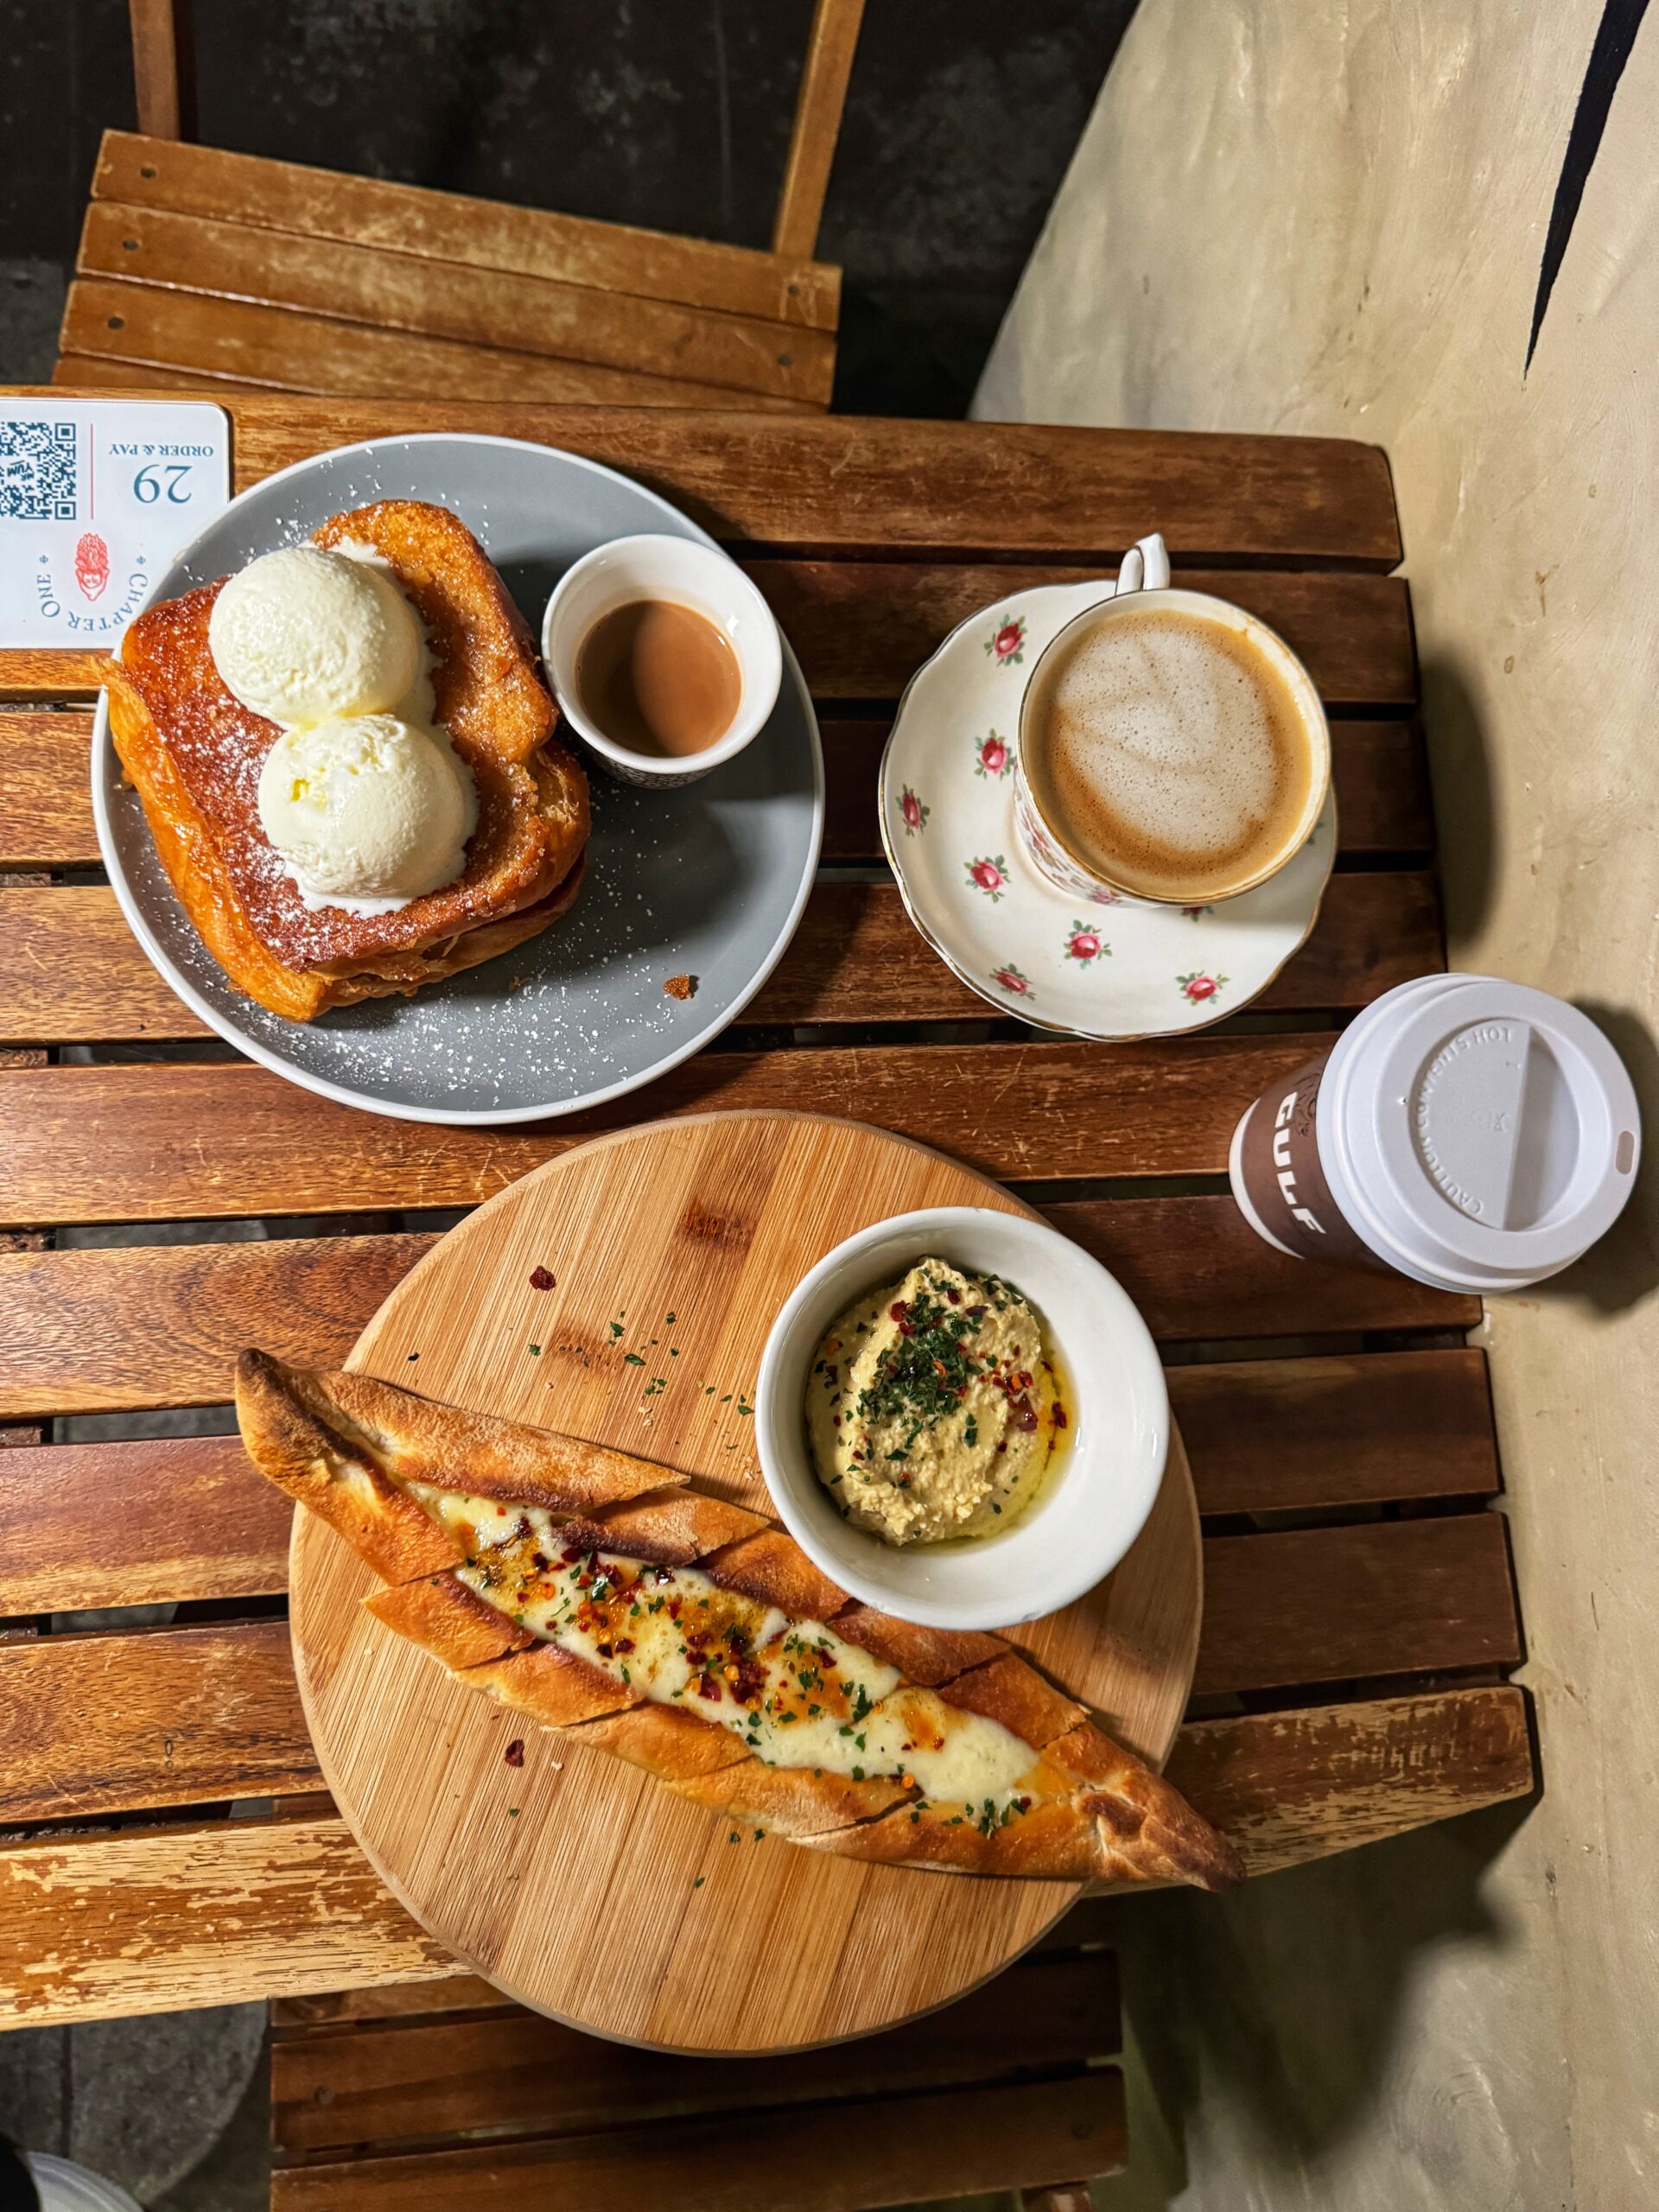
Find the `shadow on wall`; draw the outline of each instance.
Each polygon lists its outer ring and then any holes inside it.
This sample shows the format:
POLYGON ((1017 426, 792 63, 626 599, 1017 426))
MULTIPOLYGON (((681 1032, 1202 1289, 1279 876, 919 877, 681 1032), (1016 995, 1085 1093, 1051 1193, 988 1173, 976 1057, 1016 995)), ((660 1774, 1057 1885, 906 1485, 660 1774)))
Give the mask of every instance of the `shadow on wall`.
POLYGON ((1427 748, 1436 822, 1443 845, 1455 840, 1457 866, 1442 882, 1450 965, 1457 967, 1459 944, 1472 939, 1486 922, 1495 897, 1499 845, 1493 775, 1487 738, 1471 692, 1455 661, 1425 654, 1420 667, 1421 712, 1427 748))
MULTIPOLYGON (((1429 657, 1421 665, 1422 714, 1427 743, 1436 817, 1443 842, 1456 838, 1457 867, 1443 882, 1449 961, 1459 967, 1459 947, 1475 939, 1488 922, 1496 897, 1501 842, 1489 741, 1471 694, 1454 660, 1429 657)), ((1576 1001, 1618 1049, 1635 1085, 1649 1143, 1638 1167, 1635 1188, 1614 1229, 1578 1264, 1527 1294, 1530 1297, 1569 1302, 1603 1315, 1626 1311, 1653 1294, 1659 1281, 1659 1048, 1649 1024, 1633 1010, 1583 998, 1576 1001)))
MULTIPOLYGON (((1131 2084, 1131 2171, 1095 2189, 1102 2212, 1175 2212, 1199 2139, 1251 2146, 1249 2202, 1274 2200, 1270 2177, 1302 2179, 1311 2204, 1337 2203, 1317 2189, 1320 2164, 1377 2110, 1391 2083, 1417 2064, 1412 1996, 1421 1961, 1503 1950, 1521 1940, 1482 1896, 1483 1876, 1527 1815, 1529 1801, 1517 1801, 1255 1882, 1224 1900, 1176 1891, 1128 1900, 1113 1935, 1122 1966, 1126 2014, 1145 2079, 1131 2084)), ((1438 2124, 1398 2151, 1435 2189, 1433 2201, 1457 2204, 1460 2171, 1490 2171, 1494 2154, 1518 2161, 1478 2082, 1458 2080, 1432 2101, 1438 2124)), ((1199 2171, 1213 2170, 1214 2154, 1194 2160, 1199 2171)))
POLYGON ((1613 1229, 1577 1264, 1539 1288, 1541 1295, 1573 1303, 1605 1317, 1639 1306, 1659 1285, 1659 1048, 1649 1023, 1632 1010, 1580 996, 1576 1003, 1608 1038, 1620 1055, 1634 1083, 1647 1136, 1631 1195, 1613 1229))

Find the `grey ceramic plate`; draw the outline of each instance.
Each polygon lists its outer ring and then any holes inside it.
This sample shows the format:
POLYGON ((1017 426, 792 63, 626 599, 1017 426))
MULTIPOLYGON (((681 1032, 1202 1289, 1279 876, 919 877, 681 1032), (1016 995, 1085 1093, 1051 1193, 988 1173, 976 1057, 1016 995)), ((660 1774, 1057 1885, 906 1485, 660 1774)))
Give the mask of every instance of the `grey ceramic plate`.
MULTIPOLYGON (((770 973, 798 925, 817 867, 823 817, 823 773, 816 719, 800 670, 785 642, 784 684, 771 721, 743 754, 696 785, 666 793, 626 789, 592 769, 594 826, 586 880, 572 915, 514 951, 416 995, 334 1009, 310 1026, 284 1022, 233 990, 191 927, 161 868, 137 794, 123 787, 101 699, 92 752, 93 802, 103 857, 122 909, 148 955, 180 997, 221 1036, 264 1065, 340 1102, 409 1120, 457 1123, 521 1121, 567 1113, 626 1093, 685 1058, 728 1025, 770 973), (664 981, 683 972, 698 978, 695 997, 681 1002, 664 995, 664 981)), ((381 498, 415 498, 453 508, 482 541, 536 635, 546 598, 568 565, 618 535, 654 531, 711 542, 693 523, 652 492, 613 471, 562 451, 507 440, 436 434, 381 440, 321 455, 270 478, 239 496, 161 575, 154 596, 168 599, 306 536, 329 515, 381 498)))

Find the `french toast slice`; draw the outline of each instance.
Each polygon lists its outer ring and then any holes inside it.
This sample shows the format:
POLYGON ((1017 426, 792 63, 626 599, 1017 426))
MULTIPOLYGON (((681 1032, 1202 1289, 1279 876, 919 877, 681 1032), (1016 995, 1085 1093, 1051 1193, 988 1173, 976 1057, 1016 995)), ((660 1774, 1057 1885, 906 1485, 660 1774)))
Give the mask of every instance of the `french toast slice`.
POLYGON ((431 645, 435 714, 475 778, 480 811, 460 877, 391 913, 359 917, 336 906, 308 911, 261 829, 257 798, 259 772, 278 727, 240 705, 220 679, 208 645, 208 618, 224 579, 149 609, 130 626, 107 673, 111 733, 125 772, 139 791, 164 868, 193 924, 234 986, 276 1014, 296 1022, 366 997, 405 994, 509 950, 555 921, 575 899, 589 824, 587 779, 578 762, 554 736, 557 711, 540 677, 529 632, 480 545, 456 515, 428 503, 389 500, 332 517, 314 535, 320 546, 365 548, 379 557, 415 607, 431 645))

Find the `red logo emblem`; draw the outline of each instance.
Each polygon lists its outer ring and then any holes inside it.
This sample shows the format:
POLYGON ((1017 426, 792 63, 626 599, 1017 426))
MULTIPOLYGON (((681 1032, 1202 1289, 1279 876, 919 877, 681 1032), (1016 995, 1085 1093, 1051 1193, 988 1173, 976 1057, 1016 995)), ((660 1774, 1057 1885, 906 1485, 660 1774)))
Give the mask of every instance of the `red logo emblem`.
POLYGON ((73 566, 76 582, 84 598, 95 601, 106 588, 110 576, 110 557, 106 543, 99 533, 89 531, 81 536, 76 547, 73 566))

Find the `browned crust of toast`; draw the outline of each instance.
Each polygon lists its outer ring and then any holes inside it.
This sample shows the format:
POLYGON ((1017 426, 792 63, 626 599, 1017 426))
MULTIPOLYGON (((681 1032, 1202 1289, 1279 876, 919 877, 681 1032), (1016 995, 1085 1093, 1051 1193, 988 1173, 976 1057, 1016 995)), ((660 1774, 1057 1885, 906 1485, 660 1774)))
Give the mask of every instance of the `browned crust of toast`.
POLYGON ((238 1421, 249 1452, 267 1478, 338 1531, 388 1583, 399 1584, 462 1563, 463 1550, 356 1440, 339 1420, 340 1407, 326 1389, 328 1379, 284 1368, 257 1351, 247 1351, 238 1359, 234 1391, 238 1421))
POLYGON ((861 1780, 811 1769, 772 1767, 751 1755, 709 1772, 661 1778, 677 1795, 793 1839, 838 1836, 855 1825, 874 1820, 900 1802, 906 1793, 890 1777, 861 1780))
POLYGON ((899 1805, 874 1820, 842 1831, 798 1836, 797 1840, 841 1856, 958 1873, 1088 1880, 1112 1878, 1136 1884, 1152 1878, 1192 1879, 1193 1876, 1151 1876, 1138 1871, 1106 1878, 1095 1837, 1087 1821, 1079 1821, 1071 1802, 1060 1799, 1034 1805, 1029 1814, 985 1832, 969 1816, 923 1802, 919 1807, 899 1805))
POLYGON ((1084 1708, 1058 1690, 1017 1654, 1005 1649, 1001 1656, 938 1685, 938 1695, 946 1702, 995 1720, 1039 1751, 1086 1718, 1084 1708))
POLYGON ((583 1722, 569 1731, 575 1740, 608 1751, 648 1770, 660 1780, 682 1781, 747 1761, 749 1756, 732 1731, 710 1726, 694 1713, 661 1703, 641 1702, 634 1707, 583 1722))
POLYGON ((684 1488, 653 1490, 633 1500, 563 1522, 560 1532, 566 1541, 638 1560, 672 1566, 687 1566, 713 1551, 769 1527, 763 1516, 709 1493, 684 1488))
MULTIPOLYGON (((332 1370, 305 1378, 313 1390, 340 1409, 359 1449, 397 1482, 418 1481, 509 1503, 538 1505, 556 1513, 578 1515, 636 1498, 644 1492, 682 1486, 686 1478, 676 1471, 601 1445, 482 1414, 467 1413, 360 1372, 332 1370)), ((297 1374, 266 1360, 269 1374, 297 1374)))
POLYGON ((845 1641, 862 1648, 918 1686, 934 1687, 1002 1654, 1007 1647, 1001 1637, 980 1631, 944 1630, 907 1623, 859 1602, 853 1602, 828 1623, 845 1641))
POLYGON ((434 1577, 387 1587, 364 1599, 365 1608, 388 1627, 423 1646, 453 1670, 474 1667, 533 1645, 537 1640, 477 1595, 450 1572, 434 1577))
POLYGON ((547 1726, 563 1730, 639 1704, 635 1694, 580 1656, 550 1643, 536 1641, 532 1648, 466 1669, 459 1677, 471 1686, 485 1689, 499 1702, 525 1713, 547 1726))
POLYGON ((293 884, 273 869, 254 803, 258 768, 276 728, 239 705, 224 686, 207 648, 207 625, 219 583, 149 608, 130 627, 106 671, 111 734, 126 773, 139 792, 163 866, 194 925, 234 986, 285 1019, 307 1021, 330 1007, 410 991, 505 952, 556 920, 575 899, 589 823, 586 779, 578 763, 552 736, 556 714, 537 673, 529 635, 482 549, 455 516, 422 503, 385 502, 331 518, 315 535, 319 543, 352 538, 380 550, 417 607, 442 656, 432 671, 438 714, 475 776, 481 815, 460 879, 391 914, 367 917, 305 909, 293 884))
POLYGON ((848 1604, 847 1593, 820 1571, 785 1532, 769 1523, 760 1530, 699 1560, 699 1569, 721 1586, 736 1591, 761 1604, 773 1605, 797 1618, 828 1622, 848 1604))
MULTIPOLYGON (((537 669, 537 648, 527 625, 477 538, 449 510, 423 501, 378 501, 328 518, 313 534, 313 543, 327 550, 346 543, 366 544, 385 560, 423 621, 432 652, 439 720, 469 760, 481 752, 505 762, 526 762, 548 743, 557 724, 557 711, 537 669)), ((562 745, 557 752, 574 766, 562 745)))
MULTIPOLYGON (((645 1768, 680 1796, 815 1847, 855 1858, 951 1871, 1126 1884, 1179 1881, 1224 1889, 1243 1878, 1238 1855, 1165 1780, 1103 1734, 1084 1711, 998 1637, 921 1632, 850 1604, 782 1532, 769 1524, 694 1557, 700 1572, 798 1620, 829 1621, 894 1666, 904 1649, 936 1676, 931 1694, 1006 1726, 1031 1752, 1017 1788, 1026 1807, 995 1819, 928 1802, 909 1777, 860 1777, 766 1764, 723 1725, 683 1707, 654 1703, 575 1653, 538 1638, 499 1654, 524 1634, 482 1600, 445 1571, 366 1600, 375 1614, 502 1702, 645 1768), (953 1656, 969 1662, 944 1675, 953 1656)), ((706 1533, 723 1533, 730 1511, 658 1467, 617 1452, 436 1403, 365 1376, 300 1374, 258 1354, 243 1355, 238 1405, 251 1457, 281 1486, 328 1510, 330 1463, 362 1470, 357 1480, 395 1491, 414 1460, 424 1482, 575 1513, 574 1529, 629 1527, 628 1556, 649 1558, 644 1541, 683 1547, 706 1506, 706 1533), (289 1402, 289 1414, 272 1413, 272 1395, 289 1402), (597 1489, 609 1490, 613 1510, 602 1511, 597 1489), (561 1506, 581 1488, 584 1503, 561 1506)), ((401 1569, 407 1540, 387 1541, 382 1517, 355 1504, 334 1522, 372 1559, 372 1545, 401 1569)))

